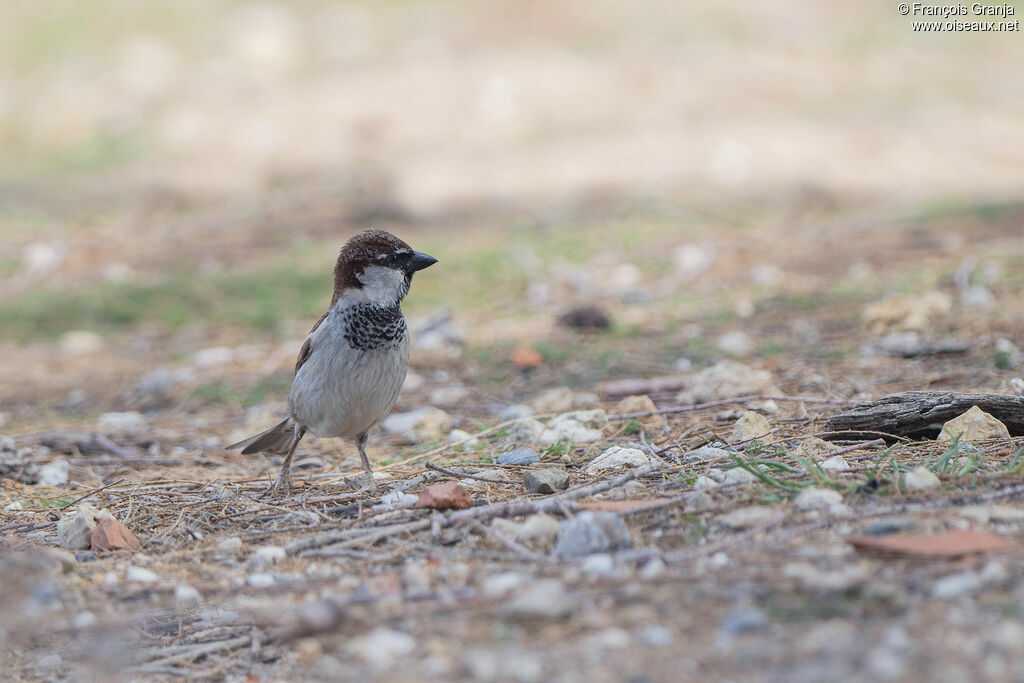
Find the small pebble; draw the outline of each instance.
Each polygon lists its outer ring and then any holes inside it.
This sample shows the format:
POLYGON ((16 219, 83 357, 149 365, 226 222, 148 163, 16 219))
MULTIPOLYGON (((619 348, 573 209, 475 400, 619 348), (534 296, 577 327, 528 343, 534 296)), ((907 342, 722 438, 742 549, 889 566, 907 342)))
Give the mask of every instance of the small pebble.
POLYGON ((275 584, 276 580, 273 574, 266 572, 257 573, 246 576, 245 583, 250 586, 263 588, 271 586, 275 584))
POLYGON ((933 597, 940 599, 949 599, 978 591, 983 585, 981 579, 975 572, 968 570, 955 573, 939 579, 932 586, 931 593, 933 597))
POLYGON ((88 551, 83 551, 75 553, 75 558, 77 562, 81 563, 85 563, 97 561, 97 556, 94 552, 88 551))
POLYGON ((132 565, 125 570, 125 580, 140 583, 154 583, 159 579, 158 575, 149 569, 132 565))
POLYGON ((554 550, 554 556, 563 558, 580 557, 596 553, 602 553, 631 547, 632 542, 628 528, 622 520, 613 513, 605 511, 586 511, 567 521, 560 524, 561 536, 554 550))
POLYGON ((941 482, 937 476, 925 467, 921 466, 910 472, 903 474, 903 487, 909 490, 920 490, 936 488, 940 486, 941 482))
POLYGON ((196 602, 200 601, 202 597, 198 590, 189 584, 183 583, 179 583, 175 588, 174 595, 175 599, 182 602, 196 602))
POLYGON ((77 614, 72 620, 71 625, 77 629, 86 629, 96 624, 98 620, 93 612, 86 610, 77 614))
POLYGON ((497 463, 505 465, 529 465, 540 461, 540 457, 534 450, 523 448, 519 448, 500 454, 497 458, 497 463))
POLYGON ((796 508, 800 510, 807 510, 826 509, 836 505, 842 505, 842 496, 839 492, 832 489, 828 489, 815 487, 807 487, 796 497, 795 502, 796 508))
POLYGON ((666 627, 658 625, 649 625, 640 630, 640 640, 646 645, 654 647, 665 647, 672 643, 674 638, 671 630, 666 627))
POLYGON ((733 636, 751 632, 759 629, 767 623, 767 618, 763 611, 756 608, 747 607, 737 609, 731 612, 723 621, 721 627, 721 631, 726 635, 733 636))
POLYGON ((541 494, 548 494, 567 489, 569 482, 569 474, 564 470, 553 468, 533 470, 523 471, 523 481, 526 488, 530 493, 541 494))
POLYGON ((905 518, 883 518, 875 521, 868 525, 864 530, 865 535, 880 536, 903 532, 913 528, 915 524, 913 520, 905 518))
POLYGON ((528 619, 565 619, 572 615, 576 610, 578 606, 577 600, 572 596, 560 581, 553 579, 544 579, 517 593, 508 600, 504 609, 506 615, 513 618, 528 619))

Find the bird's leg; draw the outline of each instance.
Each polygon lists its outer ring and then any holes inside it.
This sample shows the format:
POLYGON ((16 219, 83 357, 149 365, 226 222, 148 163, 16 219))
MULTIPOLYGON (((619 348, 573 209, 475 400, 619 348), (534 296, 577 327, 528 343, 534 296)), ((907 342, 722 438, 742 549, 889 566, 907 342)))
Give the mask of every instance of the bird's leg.
POLYGON ((301 440, 306 432, 306 428, 296 424, 293 440, 288 450, 280 471, 274 482, 265 494, 268 493, 274 497, 278 497, 289 494, 291 484, 290 469, 293 456, 298 444, 301 440))
POLYGON ((365 451, 365 447, 368 437, 368 432, 364 432, 357 436, 357 446, 363 467, 364 470, 367 475, 372 478, 372 470, 365 451))

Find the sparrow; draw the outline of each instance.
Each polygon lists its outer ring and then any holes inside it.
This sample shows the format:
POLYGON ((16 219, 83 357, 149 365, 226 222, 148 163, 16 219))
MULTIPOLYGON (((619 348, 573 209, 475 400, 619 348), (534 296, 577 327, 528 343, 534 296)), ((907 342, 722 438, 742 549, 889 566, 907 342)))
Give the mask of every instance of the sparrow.
POLYGON ((227 447, 248 454, 261 452, 286 454, 282 467, 270 490, 275 493, 290 492, 290 464, 297 446, 307 431, 320 437, 354 437, 366 475, 373 475, 365 450, 368 432, 389 414, 396 401, 407 372, 410 349, 409 332, 399 304, 409 292, 413 274, 436 263, 437 259, 411 248, 406 242, 383 230, 367 230, 353 236, 341 248, 334 269, 334 290, 328 309, 313 326, 300 348, 288 401, 288 416, 270 429, 227 447))

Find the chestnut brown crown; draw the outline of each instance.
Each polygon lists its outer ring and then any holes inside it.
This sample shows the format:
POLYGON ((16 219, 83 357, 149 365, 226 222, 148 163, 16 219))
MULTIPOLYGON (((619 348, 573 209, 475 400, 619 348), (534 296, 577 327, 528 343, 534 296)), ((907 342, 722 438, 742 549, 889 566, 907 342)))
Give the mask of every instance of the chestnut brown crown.
POLYGON ((384 230, 373 229, 361 232, 350 238, 341 248, 334 270, 334 280, 335 284, 333 304, 345 289, 363 289, 363 282, 361 277, 366 268, 373 265, 387 267, 404 272, 407 281, 411 281, 412 274, 438 262, 435 258, 414 250, 403 240, 384 230))

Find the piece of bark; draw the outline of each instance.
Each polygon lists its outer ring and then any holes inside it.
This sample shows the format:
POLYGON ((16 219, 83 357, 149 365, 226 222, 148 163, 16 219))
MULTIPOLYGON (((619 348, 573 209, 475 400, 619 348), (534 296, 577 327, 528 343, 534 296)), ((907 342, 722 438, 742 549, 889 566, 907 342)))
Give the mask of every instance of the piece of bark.
POLYGON ((1003 422, 1013 436, 1024 435, 1024 398, 1005 394, 979 393, 930 392, 916 391, 888 395, 876 401, 859 403, 850 410, 827 418, 825 439, 867 438, 889 435, 903 436, 911 438, 934 438, 940 433, 942 424, 960 415, 975 405, 1003 422))
POLYGON ((466 489, 456 482, 450 481, 427 486, 420 492, 417 507, 441 510, 456 509, 467 509, 473 507, 473 501, 466 489))
POLYGON ((126 527, 113 517, 107 517, 100 520, 96 528, 91 534, 91 546, 93 550, 100 550, 107 551, 137 548, 140 544, 138 538, 126 527))
POLYGON ((989 532, 972 530, 954 530, 929 535, 895 534, 878 537, 868 536, 852 538, 848 540, 859 552, 895 556, 912 556, 933 558, 956 557, 975 553, 1005 549, 1007 543, 998 536, 989 532))

